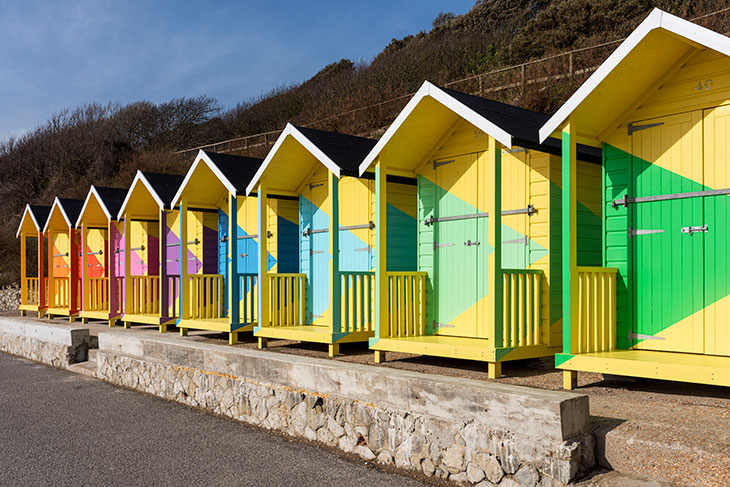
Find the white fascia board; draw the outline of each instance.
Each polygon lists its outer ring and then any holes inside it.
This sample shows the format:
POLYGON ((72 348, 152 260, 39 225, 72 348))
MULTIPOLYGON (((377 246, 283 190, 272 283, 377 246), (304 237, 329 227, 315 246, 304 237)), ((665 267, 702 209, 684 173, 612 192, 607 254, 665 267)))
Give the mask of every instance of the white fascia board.
POLYGON ((105 203, 99 194, 96 188, 92 185, 88 193, 76 223, 76 228, 80 227, 84 214, 93 194, 95 196, 108 220, 113 219, 105 203))
POLYGON ((459 116, 495 139, 507 147, 512 148, 512 139, 511 135, 493 123, 428 81, 425 81, 377 143, 364 159, 359 168, 361 177, 372 164, 383 149, 419 104, 423 98, 429 96, 459 116))
POLYGON ((26 204, 26 206, 22 216, 21 217, 18 229, 16 233, 16 239, 20 236, 23 224, 25 217, 29 214, 31 218, 33 223, 37 230, 40 230, 40 226, 30 206, 30 204, 26 204))
POLYGON ((655 8, 639 26, 635 29, 588 79, 545 124, 539 131, 540 141, 544 142, 600 84, 652 30, 660 28, 687 40, 724 54, 730 56, 730 39, 727 37, 656 8, 655 8))
POLYGON ((246 189, 246 194, 250 195, 253 191, 263 175, 266 169, 270 164, 278 151, 287 137, 291 136, 337 177, 341 178, 341 171, 339 166, 328 156, 294 126, 288 122, 285 128, 280 135, 250 182, 246 189))
POLYGON ((201 162, 205 163, 224 186, 232 195, 236 195, 237 191, 234 185, 225 176, 204 150, 200 149, 193 164, 190 168, 174 197, 171 203, 171 207, 175 207, 181 198, 185 188, 190 181, 193 174, 201 162))
POLYGON ((74 228, 73 224, 70 220, 58 197, 55 197, 54 202, 52 206, 47 219, 44 226, 43 230, 44 234, 47 230, 50 223, 51 218, 52 218, 55 207, 58 207, 63 217, 66 222, 69 229, 74 228))
POLYGON ((164 209, 165 205, 161 198, 154 189, 153 187, 145 177, 142 171, 138 170, 133 181, 128 190, 122 205, 121 206, 116 219, 121 220, 125 212, 128 203, 133 191, 137 184, 143 184, 152 196, 158 205, 160 209, 164 209))

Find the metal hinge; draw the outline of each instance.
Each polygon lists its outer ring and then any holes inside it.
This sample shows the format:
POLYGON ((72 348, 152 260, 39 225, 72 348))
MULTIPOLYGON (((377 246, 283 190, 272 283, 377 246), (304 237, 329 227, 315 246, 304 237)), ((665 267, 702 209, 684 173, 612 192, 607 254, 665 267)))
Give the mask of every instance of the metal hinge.
POLYGON ((88 252, 87 255, 103 255, 103 249, 95 252, 88 252))
POLYGON ((659 123, 655 123, 643 124, 635 125, 630 123, 628 126, 628 135, 632 135, 634 133, 642 130, 651 128, 664 125, 664 122, 657 122, 659 123))
POLYGON ((310 255, 318 254, 322 254, 326 252, 323 251, 313 250, 310 250, 310 255))
POLYGON ((435 169, 438 167, 448 164, 456 162, 455 159, 451 159, 453 160, 438 161, 434 160, 433 163, 433 169, 435 169))
POLYGON ((242 258, 248 257, 248 253, 241 253, 240 256, 242 258))
POLYGON ((521 238, 510 240, 500 242, 503 244, 523 244, 526 246, 530 245, 529 244, 529 238, 530 237, 526 236, 521 238))
POLYGON ((701 226, 692 226, 682 227, 681 230, 682 233, 690 234, 690 235, 694 233, 708 233, 709 229, 708 224, 705 224, 701 226))
POLYGON ((314 314, 316 313, 310 312, 310 315, 311 319, 322 318, 324 318, 324 315, 314 314))
POLYGON ((468 240, 463 244, 466 246, 479 246, 480 244, 480 242, 478 241, 474 241, 468 240))
POLYGON ((630 239, 635 236, 654 234, 663 233, 666 231, 663 229, 635 229, 631 227, 628 227, 628 238, 630 239))
POLYGON ((433 247, 435 249, 440 248, 456 246, 455 245, 454 243, 438 243, 434 242, 433 247))
POLYGON ((524 153, 529 154, 529 150, 525 148, 519 147, 518 147, 508 150, 503 150, 503 153, 511 154, 520 153, 524 153))
POLYGON ((447 324, 443 323, 439 323, 434 320, 433 319, 432 325, 434 329, 445 328, 454 328, 454 325, 447 324))
POLYGON ((664 340, 665 338, 666 337, 661 337, 643 334, 636 334, 631 331, 630 330, 628 334, 629 340, 664 340))
POLYGON ((310 184, 309 186, 310 190, 319 187, 324 186, 324 183, 318 183, 316 184, 310 184))
MULTIPOLYGON (((485 218, 489 216, 488 211, 483 213, 478 213, 462 215, 442 217, 430 217, 424 220, 424 225, 428 226, 437 222, 466 220, 480 218, 485 218)), ((536 211, 532 204, 528 204, 526 208, 507 210, 502 211, 500 215, 504 216, 522 214, 526 214, 531 217, 536 211)))
POLYGON ((354 251, 368 251, 372 248, 369 246, 365 247, 359 248, 354 249, 354 251))

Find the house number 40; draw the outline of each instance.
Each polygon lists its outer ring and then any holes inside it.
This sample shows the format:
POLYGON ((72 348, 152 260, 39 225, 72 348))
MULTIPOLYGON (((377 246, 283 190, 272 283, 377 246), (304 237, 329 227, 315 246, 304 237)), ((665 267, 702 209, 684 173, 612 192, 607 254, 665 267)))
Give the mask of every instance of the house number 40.
POLYGON ((708 79, 703 82, 701 81, 695 86, 694 90, 697 91, 708 90, 712 88, 713 84, 712 79, 708 79))

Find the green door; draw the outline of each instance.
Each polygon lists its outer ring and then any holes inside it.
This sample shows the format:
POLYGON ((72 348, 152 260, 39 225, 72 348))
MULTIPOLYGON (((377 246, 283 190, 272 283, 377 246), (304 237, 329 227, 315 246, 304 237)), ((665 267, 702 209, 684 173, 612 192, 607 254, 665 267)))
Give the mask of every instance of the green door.
POLYGON ((436 334, 441 335, 467 337, 477 337, 477 308, 480 246, 487 246, 486 238, 480 242, 479 229, 481 224, 486 225, 486 219, 472 217, 478 212, 476 204, 478 186, 477 167, 476 163, 478 154, 467 154, 434 161, 436 185, 434 216, 437 219, 434 224, 434 280, 433 284, 435 300, 433 327, 436 334))
MULTIPOLYGON (((639 202, 629 205, 629 236, 632 272, 633 329, 628 337, 637 349, 700 353, 704 351, 705 249, 706 233, 689 230, 706 224, 703 198, 682 198, 668 197, 664 200, 639 202)), ((662 196, 703 190, 703 154, 702 113, 697 111, 633 123, 634 131, 631 137, 632 157, 630 197, 662 196)))

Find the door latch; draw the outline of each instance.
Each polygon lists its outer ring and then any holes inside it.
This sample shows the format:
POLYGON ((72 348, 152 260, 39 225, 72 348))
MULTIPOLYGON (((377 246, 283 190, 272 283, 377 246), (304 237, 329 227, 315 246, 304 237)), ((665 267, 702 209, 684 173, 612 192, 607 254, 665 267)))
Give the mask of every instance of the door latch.
POLYGON ((480 242, 478 241, 474 241, 468 240, 463 244, 466 246, 476 246, 480 245, 480 242))
POLYGON ((705 224, 701 226, 692 226, 682 227, 681 230, 682 233, 690 234, 690 235, 694 233, 708 233, 709 229, 708 224, 705 224))

